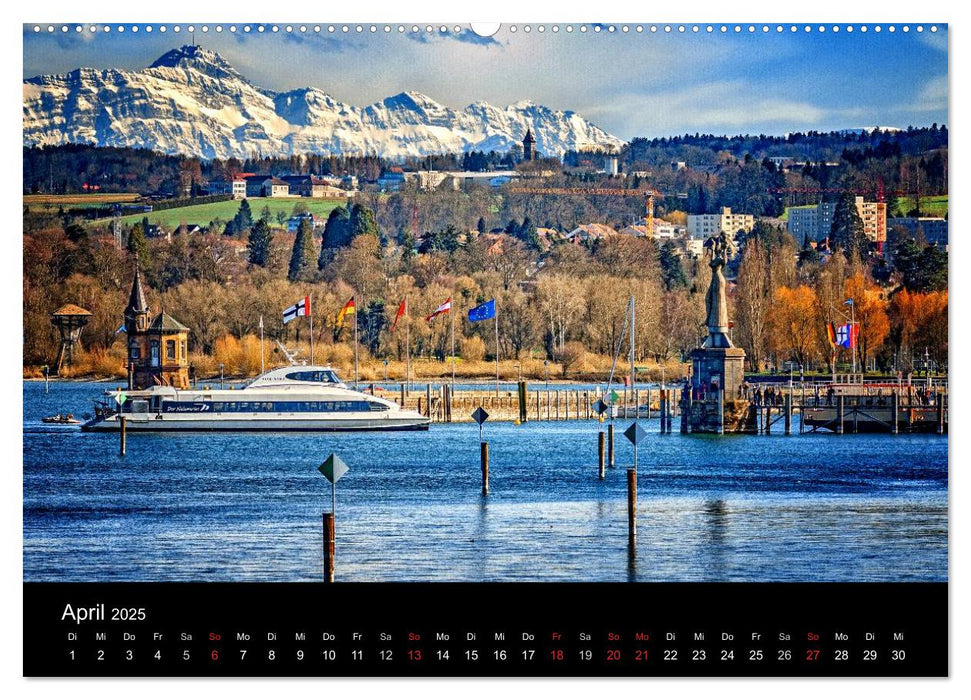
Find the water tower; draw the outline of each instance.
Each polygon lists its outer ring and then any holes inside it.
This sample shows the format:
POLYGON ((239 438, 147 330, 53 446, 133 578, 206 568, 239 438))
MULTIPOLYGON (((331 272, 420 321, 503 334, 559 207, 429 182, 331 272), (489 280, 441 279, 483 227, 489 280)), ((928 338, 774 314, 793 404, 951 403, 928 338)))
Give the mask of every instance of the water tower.
POLYGON ((53 366, 53 374, 57 376, 63 366, 71 366, 74 362, 74 351, 75 345, 80 345, 80 338, 81 332, 92 316, 91 312, 72 304, 66 304, 55 311, 52 315, 52 323, 58 330, 61 341, 57 356, 53 366))

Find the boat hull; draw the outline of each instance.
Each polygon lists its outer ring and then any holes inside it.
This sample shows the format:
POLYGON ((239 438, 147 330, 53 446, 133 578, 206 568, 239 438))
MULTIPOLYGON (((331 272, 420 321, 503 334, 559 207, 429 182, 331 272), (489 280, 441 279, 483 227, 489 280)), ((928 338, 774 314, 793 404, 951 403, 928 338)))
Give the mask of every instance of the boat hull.
MULTIPOLYGON (((430 420, 424 417, 394 416, 379 418, 370 417, 312 418, 251 417, 245 418, 229 418, 216 420, 185 417, 145 417, 126 415, 126 432, 319 432, 428 430, 430 420)), ((92 421, 82 426, 84 432, 118 432, 121 427, 116 415, 110 418, 92 421)))

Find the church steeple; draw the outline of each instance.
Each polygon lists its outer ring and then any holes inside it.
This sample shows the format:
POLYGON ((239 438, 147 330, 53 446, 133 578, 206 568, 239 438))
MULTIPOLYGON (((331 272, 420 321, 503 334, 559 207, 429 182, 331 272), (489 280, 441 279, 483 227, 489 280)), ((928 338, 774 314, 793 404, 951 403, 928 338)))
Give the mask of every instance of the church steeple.
POLYGON ((523 159, 530 162, 536 158, 535 146, 535 142, 530 130, 528 127, 523 142, 523 159))
POLYGON ((141 280, 139 267, 136 265, 134 278, 128 304, 124 311, 125 328, 129 335, 144 330, 148 325, 148 318, 149 310, 141 280))

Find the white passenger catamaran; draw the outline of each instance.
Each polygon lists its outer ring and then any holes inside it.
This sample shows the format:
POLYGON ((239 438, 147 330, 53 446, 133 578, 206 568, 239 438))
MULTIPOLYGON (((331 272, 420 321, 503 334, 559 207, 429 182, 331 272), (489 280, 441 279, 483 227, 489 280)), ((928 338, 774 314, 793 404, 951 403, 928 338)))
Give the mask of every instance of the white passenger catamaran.
POLYGON ((83 431, 119 431, 121 417, 126 418, 126 429, 132 431, 352 431, 427 430, 431 419, 415 411, 403 409, 395 402, 348 388, 329 366, 293 365, 264 372, 241 389, 223 389, 201 388, 179 389, 169 386, 155 386, 141 390, 119 390, 106 392, 108 400, 99 402, 94 417, 82 426, 83 431))

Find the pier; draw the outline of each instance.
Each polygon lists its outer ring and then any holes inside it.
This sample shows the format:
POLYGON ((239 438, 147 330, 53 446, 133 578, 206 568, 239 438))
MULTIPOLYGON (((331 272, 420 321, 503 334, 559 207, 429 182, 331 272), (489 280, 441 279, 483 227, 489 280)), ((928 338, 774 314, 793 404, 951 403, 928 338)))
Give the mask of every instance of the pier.
MULTIPOLYGON (((736 419, 746 424, 750 434, 825 432, 837 434, 872 433, 947 433, 949 405, 946 386, 935 385, 929 390, 919 385, 873 383, 834 384, 826 382, 798 382, 789 386, 783 383, 747 385, 744 400, 739 401, 747 415, 736 419)), ((446 383, 415 385, 409 391, 400 383, 396 390, 372 388, 373 393, 397 400, 400 405, 428 416, 436 423, 472 422, 471 413, 478 407, 485 408, 492 421, 527 422, 598 420, 595 403, 603 397, 605 388, 530 388, 526 381, 496 392, 493 386, 459 390, 446 383)), ((618 388, 618 399, 604 414, 604 419, 643 420, 660 419, 662 432, 668 433, 678 423, 683 434, 692 432, 687 416, 704 410, 727 421, 733 419, 720 402, 731 404, 735 400, 720 396, 686 397, 682 389, 649 387, 630 389, 618 388)))

